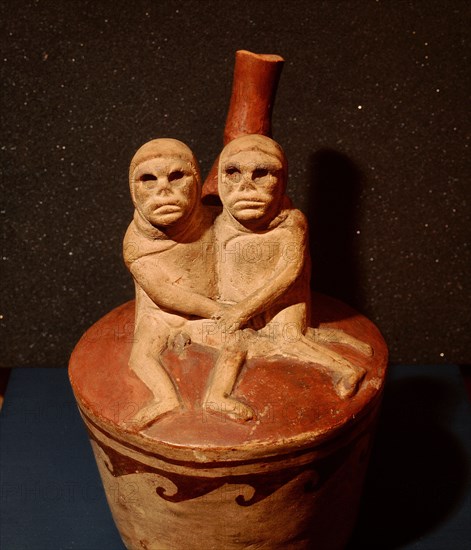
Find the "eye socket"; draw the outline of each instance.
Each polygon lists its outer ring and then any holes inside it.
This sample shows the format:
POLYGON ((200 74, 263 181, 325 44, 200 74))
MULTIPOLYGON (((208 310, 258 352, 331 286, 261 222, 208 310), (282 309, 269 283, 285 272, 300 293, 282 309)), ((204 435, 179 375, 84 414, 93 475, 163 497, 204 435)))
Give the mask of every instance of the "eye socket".
POLYGON ((158 179, 152 174, 146 173, 139 178, 140 181, 145 182, 150 181, 154 181, 158 179))
POLYGON ((184 176, 184 172, 181 170, 176 170, 172 172, 171 172, 168 177, 168 181, 171 182, 179 180, 183 178, 184 176))
POLYGON ((241 176, 240 170, 236 167, 232 166, 230 166, 225 170, 225 174, 228 179, 233 182, 237 182, 240 180, 241 176))
POLYGON ((252 179, 254 180, 258 180, 266 177, 269 173, 269 172, 267 169, 263 168, 257 168, 259 169, 255 169, 252 174, 252 179))

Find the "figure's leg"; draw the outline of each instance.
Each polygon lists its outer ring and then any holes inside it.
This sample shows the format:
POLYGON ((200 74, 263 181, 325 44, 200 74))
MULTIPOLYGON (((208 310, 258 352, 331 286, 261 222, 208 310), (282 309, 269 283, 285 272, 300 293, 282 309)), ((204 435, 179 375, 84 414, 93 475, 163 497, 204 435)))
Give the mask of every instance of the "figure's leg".
POLYGON ((287 345, 282 346, 283 352, 295 357, 319 364, 327 371, 333 375, 333 380, 336 392, 342 398, 351 397, 358 389, 360 383, 366 373, 364 369, 354 365, 335 352, 302 336, 300 339, 287 345))
POLYGON ((318 328, 316 329, 309 327, 306 332, 306 337, 314 342, 333 343, 337 343, 347 345, 365 355, 370 356, 374 353, 370 345, 361 341, 345 332, 343 330, 330 328, 318 328))
POLYGON ((215 366, 209 380, 207 390, 204 399, 203 406, 206 411, 223 415, 237 421, 248 421, 254 417, 254 411, 248 406, 237 399, 231 396, 234 387, 241 369, 246 359, 248 346, 241 331, 237 331, 235 334, 231 335, 231 342, 226 344, 221 348, 220 353, 215 366))
POLYGON ((342 339, 350 345, 357 344, 366 345, 343 332, 332 329, 332 333, 322 330, 322 339, 317 332, 312 333, 310 328, 306 330, 306 313, 305 304, 294 304, 277 313, 259 334, 265 337, 260 338, 256 346, 249 350, 251 357, 264 356, 268 357, 279 354, 309 362, 314 362, 321 366, 332 375, 336 393, 343 398, 350 397, 356 392, 365 374, 365 370, 352 364, 340 355, 318 342, 329 341, 336 342, 342 339))
POLYGON ((151 318, 143 318, 140 323, 135 333, 135 338, 129 362, 130 367, 136 375, 149 389, 153 395, 152 401, 140 410, 132 417, 126 420, 126 424, 136 429, 142 429, 149 425, 166 413, 171 411, 181 405, 174 383, 160 361, 160 357, 166 348, 169 335, 165 323, 159 323, 151 318))

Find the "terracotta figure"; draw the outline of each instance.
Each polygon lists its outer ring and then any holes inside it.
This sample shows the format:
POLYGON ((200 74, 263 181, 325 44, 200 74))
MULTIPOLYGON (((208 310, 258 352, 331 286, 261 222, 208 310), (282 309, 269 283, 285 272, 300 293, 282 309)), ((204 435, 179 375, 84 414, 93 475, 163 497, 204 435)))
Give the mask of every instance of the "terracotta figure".
POLYGON ((178 392, 159 359, 166 348, 183 337, 186 324, 194 317, 209 318, 220 311, 220 307, 212 298, 216 293, 215 262, 207 261, 212 247, 206 247, 208 251, 205 255, 201 254, 203 241, 212 242, 213 212, 200 203, 201 182, 198 164, 191 150, 183 143, 173 139, 156 139, 145 144, 137 151, 131 162, 129 174, 131 195, 135 208, 134 218, 127 231, 124 241, 124 259, 135 280, 136 294, 136 313, 134 342, 129 363, 130 367, 152 392, 154 399, 149 406, 141 410, 133 420, 138 427, 181 405, 178 392))
POLYGON ((367 352, 370 348, 340 331, 316 331, 308 328, 310 296, 309 281, 310 267, 306 219, 300 211, 292 207, 285 193, 287 178, 287 162, 281 147, 269 137, 258 135, 249 135, 237 138, 228 144, 221 154, 219 166, 219 193, 224 209, 215 222, 215 234, 218 245, 218 276, 219 298, 223 303, 234 304, 220 315, 219 320, 225 341, 209 384, 206 400, 222 412, 237 418, 247 419, 248 411, 239 406, 231 410, 230 395, 240 369, 248 357, 283 355, 322 366, 332 374, 338 395, 344 398, 354 394, 365 372, 320 343, 319 340, 347 343, 367 352))

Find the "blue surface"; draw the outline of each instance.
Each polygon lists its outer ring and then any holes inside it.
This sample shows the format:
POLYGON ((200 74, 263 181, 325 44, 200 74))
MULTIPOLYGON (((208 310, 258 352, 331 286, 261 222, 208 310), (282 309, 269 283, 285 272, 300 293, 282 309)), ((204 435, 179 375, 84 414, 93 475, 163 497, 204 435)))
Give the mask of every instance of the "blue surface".
POLYGON ((6 394, 5 404, 0 417, 1 458, 0 477, 1 497, 0 549, 5 550, 125 550, 109 511, 91 448, 68 381, 66 369, 40 368, 36 369, 16 369, 12 371, 6 394))
MULTIPOLYGON (((468 548, 471 532, 469 521, 471 506, 470 466, 471 446, 470 407, 458 368, 454 366, 394 366, 389 376, 381 420, 366 487, 360 519, 349 550, 371 548, 383 550, 391 549, 456 550, 468 548)), ((0 549, 5 550, 119 550, 124 549, 109 512, 91 449, 74 401, 65 369, 17 369, 12 372, 0 421, 1 446, 0 451, 0 549)))
POLYGON ((458 366, 396 366, 391 368, 384 397, 383 408, 368 474, 358 526, 349 550, 371 548, 377 550, 410 549, 433 550, 458 550, 470 548, 471 534, 471 480, 470 476, 471 456, 470 404, 458 366))

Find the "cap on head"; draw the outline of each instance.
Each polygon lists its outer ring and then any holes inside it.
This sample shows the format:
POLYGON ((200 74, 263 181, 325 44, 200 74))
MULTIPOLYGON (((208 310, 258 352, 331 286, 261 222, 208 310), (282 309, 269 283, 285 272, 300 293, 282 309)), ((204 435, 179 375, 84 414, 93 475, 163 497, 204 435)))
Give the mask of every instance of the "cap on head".
POLYGON ((277 158, 281 163, 283 171, 283 176, 284 184, 286 185, 288 170, 287 160, 284 152, 280 145, 275 141, 267 136, 256 134, 250 134, 248 135, 241 136, 229 142, 224 148, 220 155, 219 172, 219 177, 224 162, 229 157, 243 151, 259 151, 270 156, 277 158))
POLYGON ((181 141, 171 138, 158 138, 145 143, 137 151, 134 155, 131 161, 129 171, 129 181, 132 194, 134 179, 134 174, 135 170, 142 162, 159 157, 176 158, 180 159, 188 163, 191 167, 199 187, 201 189, 201 180, 199 166, 197 161, 193 153, 189 147, 181 141))

